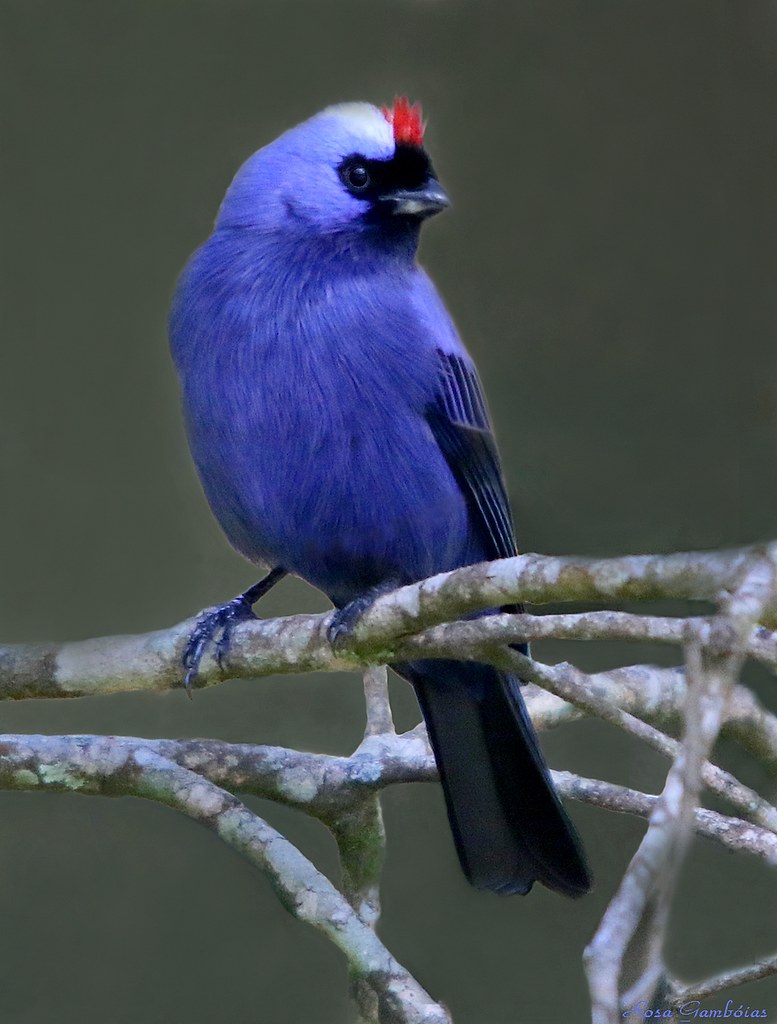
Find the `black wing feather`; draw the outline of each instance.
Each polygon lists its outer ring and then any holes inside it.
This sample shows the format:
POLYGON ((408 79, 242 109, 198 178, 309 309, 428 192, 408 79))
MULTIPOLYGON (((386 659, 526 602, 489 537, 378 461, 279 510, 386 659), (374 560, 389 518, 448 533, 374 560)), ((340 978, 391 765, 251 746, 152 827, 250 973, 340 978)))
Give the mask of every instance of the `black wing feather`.
POLYGON ((428 420, 438 444, 469 502, 474 521, 485 547, 485 557, 494 559, 514 556, 517 552, 509 505, 496 447, 479 380, 474 367, 465 357, 439 351, 440 385, 436 403, 429 411, 428 420))
MULTIPOLYGON (((527 892, 536 880, 559 892, 575 896, 586 892, 592 883, 578 837, 555 792, 520 691, 520 680, 488 665, 437 660, 394 666, 414 684, 439 768, 453 834, 464 872, 475 886, 506 894, 527 892)), ((510 510, 498 455, 476 372, 466 356, 439 352, 439 388, 427 415, 436 441, 469 504, 472 528, 477 534, 485 558, 509 557, 516 553, 510 510)), ((520 613, 521 605, 507 605, 501 610, 520 613)), ((527 644, 514 645, 526 654, 527 644)))

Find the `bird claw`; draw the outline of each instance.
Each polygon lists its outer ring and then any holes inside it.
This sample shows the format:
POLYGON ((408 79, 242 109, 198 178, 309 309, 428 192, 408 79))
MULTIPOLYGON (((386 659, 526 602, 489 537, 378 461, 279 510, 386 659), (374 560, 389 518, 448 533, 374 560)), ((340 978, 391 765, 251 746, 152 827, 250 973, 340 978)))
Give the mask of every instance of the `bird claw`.
POLYGON ((350 638, 359 622, 375 601, 379 597, 396 589, 399 584, 392 580, 379 585, 334 611, 326 631, 329 642, 334 650, 341 650, 346 647, 350 638))
POLYGON ((255 617, 250 605, 242 595, 227 603, 202 613, 190 635, 183 655, 182 662, 185 672, 183 684, 189 694, 199 672, 201 662, 209 645, 213 645, 215 649, 215 658, 219 668, 223 669, 225 659, 228 655, 235 626, 239 623, 255 617))
POLYGON ((331 646, 337 650, 343 648, 352 634, 358 622, 374 601, 374 597, 370 595, 364 595, 335 610, 327 629, 327 637, 331 646))

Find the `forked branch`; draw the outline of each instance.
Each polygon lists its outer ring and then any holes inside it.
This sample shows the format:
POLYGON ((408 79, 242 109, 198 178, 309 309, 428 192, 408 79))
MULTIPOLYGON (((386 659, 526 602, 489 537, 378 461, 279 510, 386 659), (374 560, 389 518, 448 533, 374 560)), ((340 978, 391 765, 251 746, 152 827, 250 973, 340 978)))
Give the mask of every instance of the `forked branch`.
MULTIPOLYGON (((437 778, 422 726, 399 736, 394 731, 384 671, 370 665, 420 657, 474 659, 515 671, 527 682, 527 700, 537 728, 551 728, 586 715, 599 717, 661 752, 671 762, 663 792, 657 796, 563 772, 554 773, 562 795, 600 807, 648 818, 648 830, 587 952, 595 1024, 615 1024, 626 1000, 661 998, 670 1009, 683 997, 700 999, 774 970, 774 958, 687 987, 668 976, 663 957, 664 935, 678 866, 691 831, 777 867, 777 807, 709 761, 715 738, 723 729, 770 770, 777 768, 777 720, 737 679, 747 656, 777 672, 776 544, 737 551, 588 560, 527 555, 457 570, 379 597, 359 621, 345 649, 332 650, 326 638, 328 615, 309 615, 240 624, 226 666, 205 660, 199 685, 212 685, 228 677, 290 672, 365 668, 366 727, 363 741, 351 757, 309 754, 283 748, 228 744, 215 740, 178 741, 107 737, 0 736, 0 789, 39 789, 140 796, 166 804, 209 827, 268 875, 289 912, 323 931, 346 955, 352 991, 362 1024, 443 1024, 451 1018, 389 953, 376 934, 384 838, 379 794, 389 785, 437 778), (620 639, 675 645, 685 650, 685 670, 634 665, 590 676, 568 663, 549 665, 517 653, 510 644, 542 639, 620 639), (295 847, 239 801, 237 793, 256 793, 295 807, 324 821, 337 840, 343 874, 340 893, 295 847), (696 613, 680 618, 645 616, 613 609, 546 615, 501 615, 461 620, 468 613, 519 602, 632 602, 661 598, 702 602, 696 613), (699 806, 703 788, 725 799, 732 811, 724 815, 699 806), (681 739, 670 735, 684 721, 681 739)), ((0 646, 0 699, 71 697, 124 690, 159 690, 181 686, 181 655, 194 619, 155 633, 48 645, 0 646)))

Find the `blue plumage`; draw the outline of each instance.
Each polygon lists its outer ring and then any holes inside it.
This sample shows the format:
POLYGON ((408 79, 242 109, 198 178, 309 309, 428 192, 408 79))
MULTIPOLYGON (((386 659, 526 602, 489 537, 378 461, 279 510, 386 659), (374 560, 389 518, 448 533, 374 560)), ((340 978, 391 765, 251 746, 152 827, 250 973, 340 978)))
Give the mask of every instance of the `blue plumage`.
MULTIPOLYGON (((415 259, 420 222, 447 202, 426 154, 417 143, 420 122, 403 127, 366 103, 335 106, 288 132, 246 161, 226 194, 212 235, 190 260, 179 281, 170 317, 171 347, 180 379, 189 442, 209 503, 232 544, 252 562, 300 575, 344 607, 375 587, 409 582, 462 565, 515 553, 509 509, 478 378, 441 300, 415 259)), ((527 891, 534 879, 573 895, 586 890, 590 881, 572 829, 552 789, 515 682, 485 666, 427 662, 397 667, 416 687, 440 767, 462 867, 475 885, 500 891, 527 891)))
POLYGON ((193 453, 210 501, 232 544, 252 561, 285 567, 340 600, 349 600, 388 577, 407 582, 462 563, 470 552, 465 500, 424 419, 437 383, 436 339, 451 342, 447 321, 436 324, 418 313, 433 288, 408 255, 407 267, 376 268, 366 255, 343 274, 336 257, 301 238, 285 246, 280 262, 276 239, 217 231, 198 253, 182 278, 172 317, 171 335, 184 392, 187 425, 193 453))

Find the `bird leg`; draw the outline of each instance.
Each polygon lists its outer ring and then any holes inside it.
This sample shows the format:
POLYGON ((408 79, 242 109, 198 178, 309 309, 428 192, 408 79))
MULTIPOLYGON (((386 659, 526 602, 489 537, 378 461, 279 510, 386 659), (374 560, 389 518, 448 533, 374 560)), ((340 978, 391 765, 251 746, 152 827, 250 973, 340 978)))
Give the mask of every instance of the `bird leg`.
POLYGON ((201 661, 209 644, 215 645, 215 654, 219 667, 223 666, 223 661, 228 652, 235 626, 239 623, 255 617, 252 607, 262 597, 280 580, 288 573, 282 567, 275 567, 261 580, 244 592, 225 604, 206 611, 200 616, 189 638, 183 655, 182 662, 185 669, 184 686, 191 696, 191 687, 198 674, 201 661))

